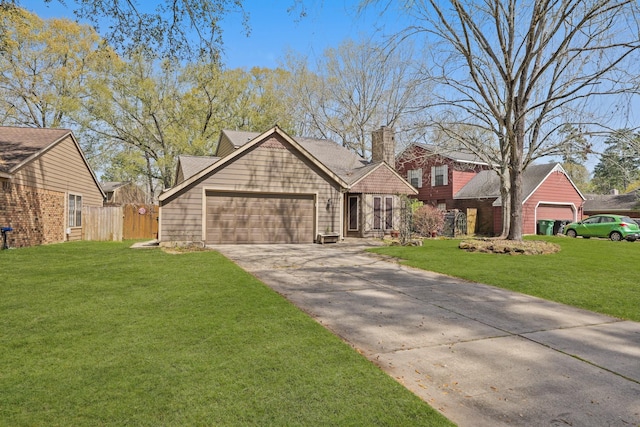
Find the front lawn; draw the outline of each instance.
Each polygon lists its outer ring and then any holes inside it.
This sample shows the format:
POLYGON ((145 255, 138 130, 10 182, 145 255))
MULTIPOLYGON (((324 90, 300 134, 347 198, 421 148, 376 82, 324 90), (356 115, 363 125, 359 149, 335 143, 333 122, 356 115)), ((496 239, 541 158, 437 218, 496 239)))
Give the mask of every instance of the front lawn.
POLYGON ((374 252, 401 258, 403 264, 508 289, 625 319, 640 321, 640 242, 617 242, 595 239, 575 239, 551 236, 532 236, 525 239, 549 241, 560 245, 562 249, 558 253, 546 255, 511 255, 479 253, 469 253, 458 248, 459 240, 426 239, 422 247, 386 247, 370 249, 374 252))
POLYGON ((222 425, 450 425, 446 419, 287 301, 217 253, 204 251, 173 255, 157 249, 130 250, 127 243, 104 243, 78 242, 0 252, 0 425, 22 426, 45 425, 91 426, 100 425, 145 425, 149 426, 222 425))

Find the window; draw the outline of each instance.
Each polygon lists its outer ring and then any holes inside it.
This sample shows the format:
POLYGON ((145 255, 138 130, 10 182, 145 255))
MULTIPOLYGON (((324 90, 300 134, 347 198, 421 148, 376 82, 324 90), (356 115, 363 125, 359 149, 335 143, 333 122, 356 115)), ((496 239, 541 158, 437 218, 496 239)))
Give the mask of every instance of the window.
POLYGON ((416 188, 421 188, 422 186, 422 168, 418 169, 408 170, 408 180, 410 184, 416 188))
POLYGON ((82 196, 78 195, 69 194, 68 213, 68 223, 69 227, 78 227, 82 226, 82 196))
POLYGON ((382 197, 373 197, 373 229, 378 230, 382 229, 382 197))
POLYGON ((440 166, 436 166, 432 167, 431 174, 432 186, 443 186, 448 185, 448 169, 447 165, 442 165, 440 166))
POLYGON ((389 230, 394 228, 393 225, 393 198, 391 197, 386 197, 385 200, 385 229, 389 230))
POLYGON ((441 200, 438 200, 437 203, 437 209, 442 210, 440 211, 446 212, 447 209, 446 202, 441 200))
POLYGON ((359 223, 358 218, 359 214, 358 203, 358 196, 350 196, 348 199, 348 231, 357 231, 359 228, 359 223))

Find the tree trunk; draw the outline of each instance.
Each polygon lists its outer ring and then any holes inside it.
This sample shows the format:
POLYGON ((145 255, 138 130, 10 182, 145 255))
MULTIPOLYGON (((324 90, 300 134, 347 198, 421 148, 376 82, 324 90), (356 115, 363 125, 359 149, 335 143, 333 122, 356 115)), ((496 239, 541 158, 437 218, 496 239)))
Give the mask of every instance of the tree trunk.
POLYGON ((524 117, 520 117, 516 124, 514 133, 511 144, 513 144, 510 154, 509 168, 510 190, 511 199, 510 202, 511 209, 510 216, 510 227, 507 239, 510 240, 521 241, 523 236, 522 207, 522 199, 523 149, 525 136, 524 121, 524 117))

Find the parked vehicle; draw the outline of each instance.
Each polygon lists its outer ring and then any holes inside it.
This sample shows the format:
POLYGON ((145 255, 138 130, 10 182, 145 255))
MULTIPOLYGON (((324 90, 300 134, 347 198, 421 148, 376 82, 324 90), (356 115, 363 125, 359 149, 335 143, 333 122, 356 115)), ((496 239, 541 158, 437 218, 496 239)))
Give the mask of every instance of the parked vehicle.
POLYGON ((596 237, 610 238, 613 241, 620 241, 624 239, 634 241, 640 238, 640 227, 631 217, 611 214, 600 214, 593 215, 583 221, 575 222, 566 225, 564 231, 567 236, 572 237, 581 236, 585 238, 596 237))

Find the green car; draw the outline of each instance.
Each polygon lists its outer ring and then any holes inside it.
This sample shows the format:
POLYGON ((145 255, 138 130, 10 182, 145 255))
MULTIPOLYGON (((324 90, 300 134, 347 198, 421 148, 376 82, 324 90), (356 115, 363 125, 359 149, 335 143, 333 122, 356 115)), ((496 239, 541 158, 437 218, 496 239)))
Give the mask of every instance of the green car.
POLYGON ((640 226, 630 217, 612 214, 600 214, 593 215, 582 221, 567 224, 564 229, 564 233, 570 237, 574 237, 581 236, 585 238, 596 237, 610 238, 613 241, 620 241, 624 239, 630 241, 634 241, 640 237, 640 226))

